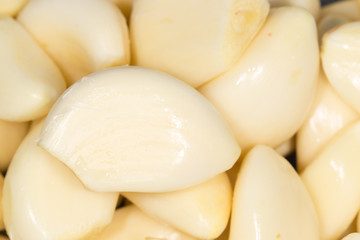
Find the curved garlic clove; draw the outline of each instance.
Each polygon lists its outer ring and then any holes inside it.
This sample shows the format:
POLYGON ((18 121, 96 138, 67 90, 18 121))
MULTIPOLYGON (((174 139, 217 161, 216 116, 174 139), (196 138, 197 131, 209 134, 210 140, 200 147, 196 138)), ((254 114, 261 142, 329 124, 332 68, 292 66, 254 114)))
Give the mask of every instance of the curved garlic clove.
POLYGON ((231 131, 225 121, 211 104, 200 94, 188 85, 173 77, 163 73, 139 67, 117 67, 90 74, 68 89, 59 99, 48 116, 40 140, 40 145, 46 149, 72 169, 88 188, 98 191, 162 192, 182 189, 205 181, 230 168, 240 155, 240 149, 231 131))
POLYGON ((271 11, 266 23, 240 60, 232 69, 206 84, 199 89, 218 109, 230 124, 242 149, 246 151, 256 144, 264 144, 275 147, 292 137, 301 125, 311 105, 316 86, 319 66, 319 59, 316 26, 314 19, 307 11, 293 7, 282 7, 271 11))
POLYGON ((41 130, 42 124, 38 124, 26 137, 17 151, 11 163, 6 175, 4 186, 2 202, 3 211, 6 230, 11 239, 24 240, 60 239, 65 240, 79 239, 86 236, 95 234, 110 222, 114 212, 118 194, 116 193, 96 193, 88 190, 82 184, 68 168, 41 148, 37 146, 37 140, 41 130))
POLYGON ((360 233, 352 233, 348 235, 341 240, 360 240, 360 233))
POLYGON ((321 8, 321 18, 322 18, 327 15, 336 15, 345 16, 349 18, 353 21, 360 20, 360 12, 356 1, 358 0, 343 0, 341 1, 337 1, 326 5, 321 8))
POLYGON ((45 0, 37 0, 29 2, 19 15, 18 19, 54 60, 62 70, 68 84, 70 85, 84 76, 92 72, 110 67, 128 64, 130 60, 129 43, 126 21, 120 10, 113 4, 107 1, 101 0, 55 0, 51 1, 45 0))
POLYGON ((0 0, 0 14, 11 15, 9 16, 14 16, 27 4, 28 0, 0 0))
POLYGON ((297 134, 296 144, 297 164, 297 168, 300 172, 304 170, 307 165, 311 162, 319 151, 333 136, 346 126, 357 119, 359 117, 357 113, 343 101, 330 85, 322 71, 319 76, 319 84, 317 90, 316 96, 314 100, 312 108, 307 118, 303 123, 297 134))
POLYGON ((335 239, 343 233, 357 214, 360 204, 360 164, 359 160, 360 156, 360 122, 357 121, 344 129, 340 132, 319 152, 311 163, 303 172, 301 176, 313 200, 319 216, 321 239, 335 239))
POLYGON ((314 17, 316 19, 318 19, 320 14, 321 1, 319 0, 269 0, 269 2, 272 8, 274 7, 289 6, 299 7, 305 9, 311 13, 314 17))
POLYGON ((116 240, 120 239, 149 240, 196 240, 196 238, 187 235, 169 226, 150 217, 133 205, 130 205, 125 207, 118 209, 115 213, 112 221, 96 239, 101 240, 116 240))
POLYGON ((29 125, 27 122, 11 122, 5 121, 0 119, 0 171, 3 172, 6 170, 10 162, 18 147, 28 131, 29 125))
POLYGON ((230 182, 225 172, 216 177, 192 187, 177 191, 162 193, 135 193, 137 192, 122 193, 123 195, 148 215, 167 223, 183 232, 195 237, 202 239, 213 239, 219 236, 224 230, 228 222, 230 215, 232 196, 232 190, 230 182))
POLYGON ((35 119, 46 115, 52 105, 59 96, 65 89, 65 82, 59 70, 52 61, 36 43, 28 33, 14 20, 8 16, 0 16, 0 86, 0 119, 11 121, 23 122, 35 119))
POLYGON ((262 26, 269 11, 269 5, 267 0, 223 0, 219 1, 197 0, 139 0, 134 2, 130 27, 133 64, 162 71, 170 74, 186 82, 194 87, 198 87, 233 66, 262 26))
POLYGON ((272 149, 266 146, 260 145, 256 145, 244 158, 234 190, 233 207, 231 218, 230 235, 230 240, 245 239, 268 239, 315 240, 319 240, 318 222, 316 212, 314 206, 308 193, 300 178, 287 160, 282 157, 272 149))
POLYGON ((358 40, 360 37, 360 22, 350 22, 342 25, 324 36, 322 46, 322 62, 325 73, 329 81, 334 88, 344 100, 347 103, 355 109, 360 114, 360 43, 358 40))

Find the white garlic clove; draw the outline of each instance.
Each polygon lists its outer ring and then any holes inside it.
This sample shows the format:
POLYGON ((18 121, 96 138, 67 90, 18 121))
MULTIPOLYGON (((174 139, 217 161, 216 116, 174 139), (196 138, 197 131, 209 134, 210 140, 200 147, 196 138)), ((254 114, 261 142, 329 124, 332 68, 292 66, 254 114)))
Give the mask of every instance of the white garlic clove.
POLYGON ((40 145, 46 149, 72 169, 88 188, 98 191, 123 191, 156 192, 173 191, 201 183, 232 167, 240 154, 240 149, 230 129, 225 121, 211 104, 200 94, 194 89, 176 78, 160 72, 139 67, 116 67, 89 75, 69 88, 59 99, 48 116, 40 140, 40 145))
POLYGON ((307 191, 300 178, 288 161, 269 147, 262 145, 257 145, 245 156, 235 185, 230 230, 230 240, 247 239, 268 239, 315 240, 319 240, 318 221, 315 208, 307 191))
POLYGON ((168 224, 183 232, 201 239, 213 239, 219 236, 224 230, 229 220, 232 200, 232 190, 230 182, 225 172, 209 180, 194 186, 182 190, 163 193, 138 193, 134 192, 122 193, 124 196, 147 214, 168 224))
POLYGON ((37 140, 41 131, 42 123, 32 129, 20 146, 15 155, 6 174, 3 193, 2 204, 6 230, 11 239, 26 240, 60 239, 65 240, 79 239, 89 235, 94 235, 111 222, 118 196, 118 193, 99 193, 93 192, 85 188, 72 172, 63 164, 41 148, 37 146, 37 140))
POLYGON ((59 96, 65 89, 65 82, 59 70, 53 62, 26 31, 22 26, 9 16, 0 16, 0 86, 0 119, 10 121, 23 122, 39 118, 47 114, 52 105, 59 96))
POLYGON ((355 121, 359 117, 357 113, 343 101, 329 83, 321 70, 319 77, 319 84, 317 90, 316 96, 314 100, 312 108, 307 118, 303 123, 297 134, 296 145, 297 163, 297 167, 300 172, 304 170, 307 165, 314 159, 316 155, 331 138, 342 129, 349 124, 355 121))
POLYGON ((54 60, 62 70, 68 84, 70 85, 84 76, 92 72, 114 66, 129 64, 130 60, 130 55, 128 33, 126 21, 122 13, 115 5, 110 2, 102 0, 55 0, 51 1, 45 0, 37 0, 35 1, 30 1, 22 11, 17 18, 34 37, 46 51, 54 60))
POLYGON ((284 7, 272 10, 264 26, 236 65, 232 69, 206 84, 199 89, 218 109, 229 123, 237 138, 238 142, 245 152, 256 144, 263 144, 275 147, 291 138, 300 127, 311 105, 316 86, 319 67, 319 57, 316 25, 313 17, 305 10, 293 7, 284 7))
POLYGON ((197 0, 138 0, 134 2, 130 24, 133 64, 162 71, 170 74, 189 84, 194 87, 198 87, 233 66, 262 26, 268 14, 269 6, 267 0, 223 0, 219 1, 197 0))
POLYGON ((328 142, 316 156, 314 160, 306 167, 301 176, 312 198, 318 213, 320 226, 321 239, 336 239, 345 231, 355 217, 359 209, 360 203, 360 164, 359 160, 360 156, 360 122, 357 121, 342 130, 328 142))
POLYGON ((322 46, 322 64, 326 75, 330 83, 344 100, 348 104, 354 108, 360 114, 360 43, 358 40, 360 37, 360 22, 351 22, 342 25, 334 30, 324 35, 322 46))

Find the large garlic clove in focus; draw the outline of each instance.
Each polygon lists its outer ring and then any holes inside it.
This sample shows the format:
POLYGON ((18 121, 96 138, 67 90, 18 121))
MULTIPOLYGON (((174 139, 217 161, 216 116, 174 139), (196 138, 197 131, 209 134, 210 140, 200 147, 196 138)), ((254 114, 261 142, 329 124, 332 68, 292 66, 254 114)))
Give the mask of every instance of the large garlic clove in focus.
POLYGON ((345 128, 332 138, 316 156, 314 160, 306 167, 301 176, 313 200, 319 216, 321 239, 336 239, 345 231, 355 217, 359 209, 360 203, 360 164, 359 160, 360 156, 360 122, 358 121, 345 128))
POLYGON ((297 162, 297 167, 300 172, 314 159, 316 155, 336 133, 349 124, 359 118, 358 114, 344 102, 328 82, 322 71, 319 76, 319 84, 312 108, 307 118, 303 123, 297 134, 296 146, 297 162))
POLYGON ((23 28, 23 27, 10 17, 6 16, 0 16, 0 110, 0 119, 10 121, 23 122, 39 118, 47 114, 52 105, 59 96, 65 89, 65 82, 59 70, 53 62, 37 44, 29 34, 23 28))
POLYGON ((63 164, 41 148, 37 146, 37 141, 43 124, 39 124, 33 129, 29 133, 20 146, 15 155, 6 174, 3 193, 2 204, 6 230, 11 239, 24 240, 60 239, 65 240, 79 239, 89 235, 94 235, 100 231, 104 226, 110 223, 115 209, 116 202, 118 197, 118 193, 99 193, 93 192, 85 188, 75 175, 63 164))
POLYGON ((27 122, 13 122, 5 121, 0 119, 0 171, 3 172, 6 170, 10 162, 18 147, 28 131, 29 125, 27 122))
POLYGON ((92 72, 114 66, 127 65, 130 61, 129 42, 126 21, 120 10, 113 3, 102 0, 54 0, 50 1, 46 0, 37 0, 29 2, 19 15, 18 19, 34 37, 54 60, 62 70, 68 84, 70 85, 84 76, 92 72))
POLYGON ((171 240, 196 240, 196 238, 187 235, 173 228, 168 225, 161 222, 150 217, 133 205, 131 205, 118 209, 115 213, 112 221, 96 239, 97 240, 118 240, 122 239, 141 240, 164 240, 162 239, 171 240))
POLYGON ((319 240, 318 222, 315 208, 308 193, 299 176, 286 159, 282 157, 272 149, 266 146, 260 145, 256 145, 244 158, 235 187, 234 194, 232 216, 231 214, 230 240, 247 239, 266 239, 319 240))
POLYGON ((246 151, 256 144, 263 144, 275 147, 291 138, 300 127, 311 105, 316 86, 319 67, 319 57, 316 26, 314 19, 308 12, 302 9, 293 7, 283 7, 271 10, 265 25, 236 65, 232 69, 206 84, 199 89, 217 108, 229 123, 237 138, 239 145, 246 151))
POLYGON ((228 222, 230 215, 232 196, 232 190, 231 185, 226 173, 223 173, 203 183, 178 191, 162 193, 141 193, 131 192, 122 194, 139 208, 149 215, 171 225, 183 232, 201 239, 213 239, 219 236, 224 230, 228 222))
POLYGON ((311 13, 314 17, 316 19, 318 19, 320 14, 320 10, 321 2, 320 0, 269 0, 269 2, 272 8, 277 7, 285 6, 289 6, 300 7, 305 9, 311 13))
POLYGON ((115 67, 89 75, 70 87, 59 99, 48 116, 39 143, 43 147, 71 168, 88 188, 98 191, 123 191, 155 192, 172 191, 188 187, 205 181, 231 168, 239 156, 240 150, 232 133, 225 121, 211 104, 204 97, 191 87, 179 80, 169 75, 152 70, 139 67, 115 67))
POLYGON ((194 87, 198 87, 233 66, 262 26, 268 14, 269 6, 267 0, 223 0, 219 1, 197 0, 138 0, 134 2, 130 24, 133 64, 162 71, 170 74, 186 82, 194 87))
POLYGON ((352 23, 347 23, 326 34, 323 38, 322 51, 322 62, 325 73, 329 81, 334 88, 344 100, 347 103, 355 109, 360 114, 360 40, 359 42, 360 34, 360 22, 350 22, 352 23))

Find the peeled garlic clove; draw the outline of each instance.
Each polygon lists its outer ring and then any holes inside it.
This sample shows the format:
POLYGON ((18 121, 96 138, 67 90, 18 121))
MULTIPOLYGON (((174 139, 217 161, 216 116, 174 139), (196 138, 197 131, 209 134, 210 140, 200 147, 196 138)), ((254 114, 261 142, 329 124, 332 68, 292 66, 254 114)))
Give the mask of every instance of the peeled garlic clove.
POLYGON ((70 167, 88 188, 98 191, 108 191, 155 192, 172 191, 188 187, 205 181, 228 169, 233 165, 240 154, 240 149, 233 135, 225 121, 211 104, 198 92, 178 79, 163 73, 139 67, 116 67, 89 75, 68 89, 60 98, 49 114, 40 138, 40 145, 70 167))
POLYGON ((59 70, 49 57, 42 50, 20 24, 8 16, 0 16, 0 86, 0 119, 11 121, 23 122, 35 119, 44 116, 58 97, 65 89, 65 82, 59 70))
POLYGON ((206 84, 199 89, 217 108, 230 124, 242 149, 246 151, 256 144, 260 143, 275 147, 292 137, 301 125, 311 105, 313 95, 315 91, 319 66, 319 59, 316 26, 314 19, 307 11, 293 7, 284 7, 272 10, 264 26, 237 64, 232 69, 206 84))
POLYGON ((301 176, 313 200, 319 216, 321 239, 335 239, 343 233, 355 217, 359 209, 360 203, 360 164, 359 160, 360 156, 360 122, 357 121, 344 129, 340 132, 318 153, 313 161, 304 171, 301 176))
POLYGON ((37 146, 37 140, 41 130, 42 124, 38 124, 26 137, 17 151, 11 163, 6 175, 4 186, 2 204, 6 230, 11 239, 24 240, 60 239, 65 240, 79 239, 89 235, 94 235, 100 231, 104 226, 111 222, 118 196, 118 193, 96 193, 88 190, 82 184, 68 168, 41 148, 37 146))
POLYGON ((357 4, 357 0, 344 0, 340 1, 337 1, 326 5, 321 8, 321 18, 327 15, 338 15, 345 16, 349 18, 353 21, 360 20, 360 12, 357 4))
POLYGON ((84 76, 92 72, 114 66, 129 64, 130 59, 129 44, 126 21, 120 10, 113 4, 107 1, 99 0, 55 0, 51 1, 45 0, 38 0, 29 2, 19 15, 18 19, 44 48, 48 54, 52 57, 64 73, 68 85, 70 85, 84 76))
POLYGON ((303 123, 297 134, 296 146, 297 162, 297 167, 300 172, 313 160, 316 155, 326 144, 333 136, 346 126, 358 118, 358 114, 342 100, 329 83, 321 70, 319 77, 319 84, 317 90, 316 96, 314 100, 312 108, 307 118, 303 123))
POLYGON ((360 240, 360 233, 352 233, 342 239, 343 240, 360 240))
POLYGON ((316 19, 318 19, 320 14, 320 10, 321 2, 320 0, 269 0, 271 7, 291 6, 303 8, 310 12, 314 17, 316 19))
POLYGON ((147 67, 168 73, 186 82, 194 87, 198 87, 233 66, 262 26, 268 14, 269 6, 267 0, 223 0, 219 1, 197 0, 136 0, 134 4, 131 19, 130 29, 132 44, 133 63, 140 66, 147 67))
POLYGON ((233 208, 231 217, 230 236, 229 240, 248 239, 268 239, 315 240, 319 240, 318 223, 316 212, 313 204, 307 191, 300 178, 287 160, 282 157, 269 147, 262 145, 256 145, 244 158, 234 190, 233 208))
POLYGON ((9 16, 14 16, 23 8, 26 3, 27 5, 28 0, 0 0, 0 14, 11 15, 9 16))
POLYGON ((177 230, 150 217, 133 205, 130 205, 125 207, 118 209, 115 213, 112 221, 96 239, 101 240, 129 239, 154 240, 196 240, 196 238, 192 237, 180 232, 177 230))
POLYGON ((232 199, 232 190, 231 185, 226 173, 223 173, 205 182, 195 186, 178 191, 162 193, 141 193, 131 192, 122 194, 133 203, 147 214, 168 224, 183 232, 201 239, 213 239, 219 236, 224 230, 229 219, 232 199))
POLYGON ((323 37, 322 52, 322 62, 325 73, 331 84, 334 88, 344 100, 347 103, 360 113, 360 43, 358 40, 360 37, 360 22, 350 22, 343 25, 330 32, 323 37))
POLYGON ((25 122, 13 122, 5 121, 0 119, 0 171, 3 172, 6 170, 10 162, 18 147, 28 131, 29 124, 25 122))

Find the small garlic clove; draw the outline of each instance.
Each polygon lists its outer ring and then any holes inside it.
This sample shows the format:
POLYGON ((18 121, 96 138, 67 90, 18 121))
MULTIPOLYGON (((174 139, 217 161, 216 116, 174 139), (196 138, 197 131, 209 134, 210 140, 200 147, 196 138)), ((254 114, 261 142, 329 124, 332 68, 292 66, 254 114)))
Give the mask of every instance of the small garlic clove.
POLYGON ((198 87, 233 66, 262 26, 268 14, 269 6, 267 0, 223 0, 219 1, 197 0, 136 0, 133 5, 130 28, 132 47, 133 64, 162 71, 174 76, 194 87, 198 87))
POLYGON ((283 7, 272 10, 264 26, 236 65, 227 72, 199 88, 199 91, 213 103, 229 123, 242 149, 246 151, 256 144, 264 144, 275 147, 291 138, 300 127, 311 105, 313 96, 315 92, 319 67, 319 57, 316 26, 314 19, 311 14, 302 9, 293 7, 283 7))
POLYGON ((346 127, 330 140, 316 156, 314 160, 304 170, 301 175, 302 179, 310 194, 317 210, 319 218, 321 239, 336 239, 342 234, 351 223, 355 217, 359 209, 360 203, 360 164, 359 160, 360 156, 360 122, 358 121, 346 127))
POLYGON ((230 240, 247 239, 268 239, 315 240, 319 240, 318 221, 315 208, 307 191, 299 176, 286 159, 281 156, 274 150, 269 147, 262 145, 257 145, 247 153, 242 163, 237 181, 235 185, 230 230, 230 240))
POLYGON ((22 11, 17 18, 34 37, 46 51, 51 56, 61 69, 66 79, 68 85, 70 85, 84 76, 92 72, 114 66, 129 64, 130 60, 130 56, 128 32, 125 18, 119 9, 113 4, 107 1, 101 0, 54 0, 50 1, 46 0, 38 0, 34 1, 30 1, 22 11))
POLYGON ((71 168, 88 188, 98 191, 160 192, 177 190, 201 183, 231 168, 240 155, 240 149, 230 129, 225 121, 213 106, 200 94, 196 90, 179 80, 166 74, 145 68, 128 66, 130 67, 117 67, 97 72, 87 76, 69 88, 59 99, 47 118, 39 144, 71 168))
POLYGON ((22 240, 48 240, 59 239, 66 240, 79 239, 89 235, 94 235, 111 222, 118 196, 118 193, 98 193, 87 190, 82 184, 68 168, 37 145, 37 141, 43 124, 39 123, 35 128, 31 130, 18 149, 6 174, 4 185, 2 202, 3 214, 6 230, 11 239, 22 240))
POLYGON ((232 191, 231 184, 225 172, 209 180, 186 189, 171 192, 161 193, 140 193, 134 192, 122 193, 123 195, 148 215, 167 223, 183 232, 201 239, 213 239, 219 236, 224 230, 228 222, 230 215, 232 196, 232 191))

